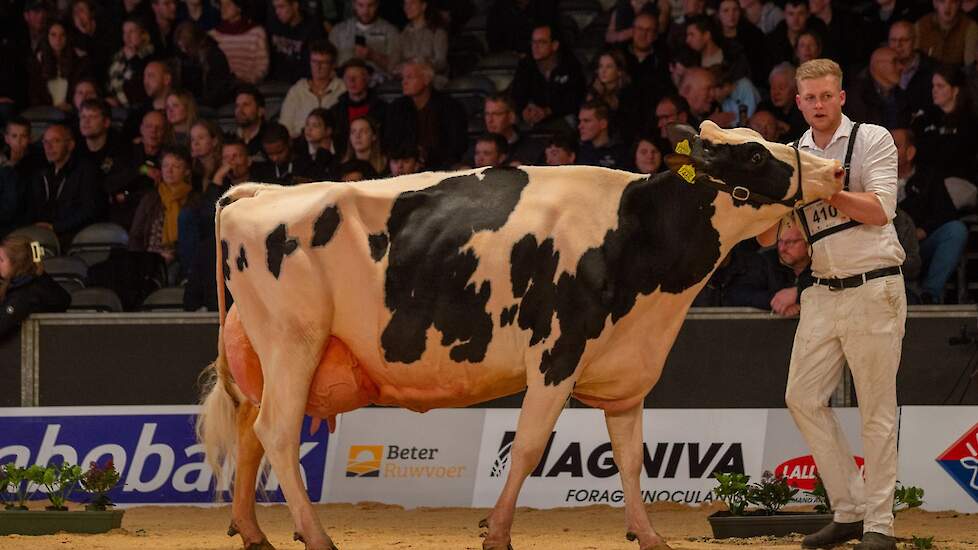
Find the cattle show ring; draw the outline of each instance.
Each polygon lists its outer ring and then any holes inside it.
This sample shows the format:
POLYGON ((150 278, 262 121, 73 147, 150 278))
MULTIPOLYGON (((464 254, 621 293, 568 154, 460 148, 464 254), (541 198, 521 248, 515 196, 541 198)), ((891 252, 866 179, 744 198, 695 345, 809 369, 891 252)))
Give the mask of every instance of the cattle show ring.
MULTIPOLYGON (((829 198, 843 188, 843 165, 739 129, 725 130, 707 121, 698 129, 674 126, 668 171, 651 176, 586 166, 498 168, 401 176, 387 181, 286 187, 247 183, 231 188, 218 203, 215 227, 219 313, 49 314, 28 318, 18 338, 0 345, 0 496, 0 549, 484 549, 703 550, 801 548, 802 539, 832 522, 834 513, 813 456, 785 403, 788 366, 798 320, 746 308, 690 308, 693 300, 735 244, 758 236, 801 205, 829 198)), ((974 305, 910 307, 898 383, 895 536, 901 549, 978 549, 978 394, 974 305)), ((830 398, 858 469, 866 463, 853 380, 847 374, 830 398)))

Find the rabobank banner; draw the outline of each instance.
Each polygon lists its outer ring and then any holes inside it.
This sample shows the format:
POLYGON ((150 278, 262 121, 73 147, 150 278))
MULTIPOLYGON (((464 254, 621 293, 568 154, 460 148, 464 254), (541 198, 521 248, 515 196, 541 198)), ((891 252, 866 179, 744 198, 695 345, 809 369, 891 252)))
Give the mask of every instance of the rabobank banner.
MULTIPOLYGON (((716 484, 713 472, 744 472, 757 476, 761 466, 767 410, 758 409, 730 409, 696 410, 657 409, 643 411, 644 457, 641 477, 642 497, 645 502, 669 501, 694 505, 713 500, 712 491, 716 484)), ((563 411, 547 442, 542 460, 524 484, 518 505, 545 508, 599 504, 623 506, 623 495, 603 412, 598 410, 570 409, 563 411)), ((486 411, 473 503, 477 507, 493 507, 509 472, 510 453, 520 410, 492 409, 486 411)))
MULTIPOLYGON (((195 441, 194 424, 199 407, 195 406, 157 406, 125 407, 0 408, 0 464, 12 461, 21 466, 64 462, 75 463, 87 468, 90 462, 105 462, 110 456, 121 475, 120 485, 110 495, 114 502, 125 504, 209 503, 214 501, 213 474, 205 459, 202 446, 195 441)), ((314 435, 309 435, 309 418, 305 419, 300 450, 302 475, 312 500, 319 501, 323 495, 328 431, 325 426, 314 435)), ((277 479, 272 473, 262 486, 269 501, 283 501, 277 479)))

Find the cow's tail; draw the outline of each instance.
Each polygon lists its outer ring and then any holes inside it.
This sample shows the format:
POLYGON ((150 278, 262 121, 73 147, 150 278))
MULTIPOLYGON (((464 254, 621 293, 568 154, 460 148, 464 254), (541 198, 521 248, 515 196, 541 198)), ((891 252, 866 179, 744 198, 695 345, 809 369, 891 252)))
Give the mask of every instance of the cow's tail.
POLYGON ((254 195, 255 185, 241 185, 227 192, 217 203, 215 215, 216 263, 217 298, 219 313, 218 353, 216 358, 200 375, 202 391, 201 410, 196 423, 196 432, 198 441, 203 444, 206 458, 213 471, 217 494, 221 494, 221 488, 230 486, 229 474, 223 467, 227 459, 232 456, 237 443, 236 422, 236 410, 243 397, 234 383, 225 352, 223 333, 226 315, 224 256, 222 252, 221 225, 221 211, 223 206, 243 196, 254 195))

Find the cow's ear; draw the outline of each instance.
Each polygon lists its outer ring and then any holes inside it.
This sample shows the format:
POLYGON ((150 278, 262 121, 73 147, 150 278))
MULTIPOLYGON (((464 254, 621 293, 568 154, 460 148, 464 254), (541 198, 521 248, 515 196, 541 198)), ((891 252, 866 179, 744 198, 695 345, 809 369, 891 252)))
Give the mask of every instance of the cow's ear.
POLYGON ((691 125, 680 123, 670 123, 666 128, 668 138, 673 148, 676 153, 689 154, 688 145, 691 140, 698 137, 697 131, 691 125), (685 141, 687 144, 687 150, 684 151, 676 148, 685 141))

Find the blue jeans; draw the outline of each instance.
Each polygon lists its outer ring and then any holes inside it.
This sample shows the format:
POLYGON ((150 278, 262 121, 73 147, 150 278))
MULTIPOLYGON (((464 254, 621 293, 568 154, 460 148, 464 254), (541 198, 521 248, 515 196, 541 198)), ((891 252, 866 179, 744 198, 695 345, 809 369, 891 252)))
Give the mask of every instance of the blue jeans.
POLYGON ((944 287, 948 280, 955 271, 968 241, 968 230, 964 223, 958 220, 952 220, 940 226, 920 242, 920 253, 924 268, 924 272, 921 282, 922 292, 926 293, 940 303, 944 294, 944 287))

